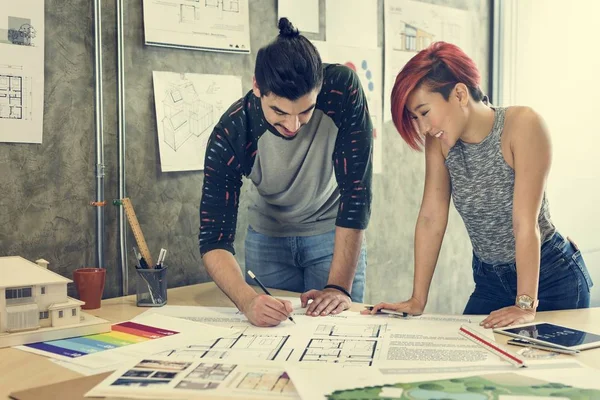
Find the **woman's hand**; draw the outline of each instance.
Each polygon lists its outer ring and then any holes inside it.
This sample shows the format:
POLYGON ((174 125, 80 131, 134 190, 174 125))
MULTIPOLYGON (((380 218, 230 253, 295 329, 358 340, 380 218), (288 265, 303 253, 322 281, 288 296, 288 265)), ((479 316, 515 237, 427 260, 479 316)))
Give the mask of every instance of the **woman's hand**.
POLYGON ((366 315, 371 314, 373 315, 376 314, 379 310, 384 309, 395 311, 408 313, 410 315, 421 315, 423 312, 425 306, 426 305, 414 298, 412 298, 407 301, 396 303, 386 303, 382 302, 375 305, 371 311, 367 310, 360 311, 362 312, 360 313, 366 315))
POLYGON ((534 309, 522 309, 516 306, 510 306, 492 312, 489 316, 480 323, 480 325, 486 328, 498 328, 507 326, 527 323, 533 321, 536 313, 534 309))

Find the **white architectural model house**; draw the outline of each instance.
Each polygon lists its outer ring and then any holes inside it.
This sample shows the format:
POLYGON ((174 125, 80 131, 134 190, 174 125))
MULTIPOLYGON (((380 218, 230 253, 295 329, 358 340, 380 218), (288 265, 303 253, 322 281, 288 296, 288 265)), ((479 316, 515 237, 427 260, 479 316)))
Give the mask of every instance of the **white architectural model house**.
POLYGON ((67 296, 67 285, 71 280, 47 269, 48 262, 42 259, 33 263, 21 257, 0 257, 0 348, 40 341, 45 341, 105 332, 110 331, 110 322, 81 312, 81 306, 84 302, 67 296))

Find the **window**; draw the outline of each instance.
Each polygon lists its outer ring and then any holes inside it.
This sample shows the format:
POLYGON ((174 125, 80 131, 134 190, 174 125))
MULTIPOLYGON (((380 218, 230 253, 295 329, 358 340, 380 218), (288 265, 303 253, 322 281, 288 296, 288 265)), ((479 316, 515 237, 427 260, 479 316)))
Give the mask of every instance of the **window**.
POLYGON ((32 287, 26 287, 22 288, 14 288, 5 290, 5 297, 7 305, 22 304, 27 303, 31 301, 32 293, 32 287))
POLYGON ((26 287, 28 288, 7 289, 6 288, 5 294, 5 298, 8 299, 12 299, 23 298, 32 297, 32 291, 31 287, 26 287))
POLYGON ((49 317, 49 312, 47 311, 42 312, 38 313, 40 314, 39 318, 42 319, 48 319, 49 317))
POLYGON ((41 286, 41 295, 45 295, 46 293, 46 288, 45 286, 41 286))
MULTIPOLYGON (((600 66, 600 59, 592 49, 598 33, 597 17, 600 12, 600 1, 550 2, 529 0, 505 0, 497 2, 506 7, 499 12, 506 18, 500 27, 504 31, 499 40, 504 79, 500 81, 501 101, 497 105, 511 105, 516 104, 530 106, 544 119, 552 140, 552 167, 546 183, 546 194, 550 205, 553 223, 575 239, 587 262, 586 251, 595 255, 600 247, 596 228, 600 222, 600 214, 597 209, 600 199, 597 183, 600 179, 600 171, 597 150, 600 145, 600 137, 597 132, 597 127, 598 101, 597 94, 600 89, 600 80, 596 79, 600 66), (551 93, 560 93, 560 99, 574 99, 567 101, 558 101, 551 93), (573 136, 570 132, 577 132, 575 141, 573 136), (563 80, 556 77, 569 77, 563 80)), ((590 270, 592 276, 600 270, 590 270)))
POLYGON ((63 318, 63 310, 59 310, 58 313, 59 318, 63 318))
POLYGON ((72 311, 72 316, 76 316, 77 315, 77 311, 76 308, 73 308, 72 311))

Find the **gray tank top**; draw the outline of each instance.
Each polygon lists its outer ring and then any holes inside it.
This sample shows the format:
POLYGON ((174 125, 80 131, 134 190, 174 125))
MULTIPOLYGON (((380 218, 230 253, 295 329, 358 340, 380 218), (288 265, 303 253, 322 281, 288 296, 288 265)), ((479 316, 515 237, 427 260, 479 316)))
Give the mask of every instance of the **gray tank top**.
MULTIPOLYGON (((504 126, 505 108, 494 107, 495 115, 492 131, 484 140, 476 144, 465 143, 459 139, 455 146, 450 149, 445 163, 450 175, 452 198, 455 206, 465 224, 472 243, 474 253, 484 262, 492 264, 515 262, 515 243, 512 216, 513 209, 514 171, 503 158, 501 147, 501 138, 504 126)), ((556 231, 551 220, 545 191, 544 193, 538 219, 542 244, 556 231)))

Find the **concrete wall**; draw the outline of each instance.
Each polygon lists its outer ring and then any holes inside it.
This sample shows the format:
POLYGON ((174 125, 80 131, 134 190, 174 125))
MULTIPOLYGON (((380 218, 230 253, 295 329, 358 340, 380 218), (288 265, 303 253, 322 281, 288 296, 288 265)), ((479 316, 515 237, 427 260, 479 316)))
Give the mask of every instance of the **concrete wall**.
MULTIPOLYGON (((79 0, 46 0, 46 57, 44 139, 43 145, 0 144, 0 255, 20 255, 31 260, 42 257, 50 261, 50 269, 70 278, 75 267, 95 266, 95 211, 87 204, 93 200, 95 191, 93 39, 92 2, 79 0)), ((127 1, 124 18, 125 32, 126 120, 127 136, 127 194, 131 198, 149 246, 156 256, 161 246, 168 249, 169 287, 209 281, 197 248, 198 210, 203 174, 199 172, 160 173, 151 74, 153 70, 242 75, 244 91, 250 89, 256 51, 276 36, 276 0, 250 0, 251 42, 253 54, 235 55, 147 47, 143 45, 142 1, 127 1)), ((368 264, 366 301, 401 300, 411 294, 412 282, 414 225, 421 199, 424 175, 424 156, 408 149, 392 125, 384 126, 384 174, 375 176, 373 212, 368 232, 368 264)), ((428 306, 429 312, 461 312, 472 287, 470 263, 471 250, 462 221, 452 212, 428 306)), ((116 45, 114 1, 104 1, 103 9, 106 200, 117 198, 116 119, 116 45)), ((441 0, 428 2, 469 10, 477 24, 470 27, 477 51, 473 56, 484 76, 483 89, 487 88, 489 42, 489 0, 441 0)), ((120 294, 117 217, 115 206, 106 206, 106 260, 107 278, 105 298, 120 294)), ((243 263, 243 242, 247 221, 246 184, 242 192, 236 247, 238 259, 243 263)), ((306 34, 311 39, 325 40, 325 1, 321 0, 321 34, 306 34)), ((379 0, 379 42, 383 46, 383 1, 379 0)), ((134 289, 134 272, 130 270, 130 294, 134 289)), ((133 236, 128 235, 129 248, 134 244, 133 236)), ((133 256, 128 248, 129 263, 133 264, 133 256)))

